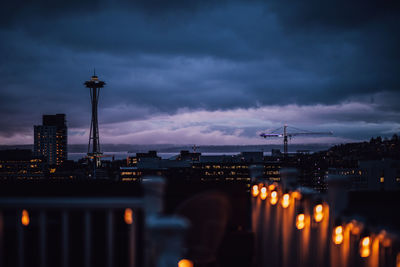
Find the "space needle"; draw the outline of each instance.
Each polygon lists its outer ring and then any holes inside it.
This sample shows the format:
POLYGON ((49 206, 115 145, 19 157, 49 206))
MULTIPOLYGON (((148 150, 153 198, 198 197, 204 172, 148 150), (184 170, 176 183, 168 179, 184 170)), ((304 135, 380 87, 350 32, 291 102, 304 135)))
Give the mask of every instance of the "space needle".
MULTIPOLYGON (((99 132, 98 123, 98 101, 100 93, 100 89, 103 88, 106 83, 98 79, 95 72, 94 73, 90 80, 89 80, 84 83, 85 87, 90 89, 90 93, 92 109, 92 114, 90 130, 88 149, 88 158, 92 159, 94 164, 94 173, 95 169, 101 166, 101 158, 102 154, 100 150, 99 132)), ((95 178, 95 172, 94 175, 95 178)))

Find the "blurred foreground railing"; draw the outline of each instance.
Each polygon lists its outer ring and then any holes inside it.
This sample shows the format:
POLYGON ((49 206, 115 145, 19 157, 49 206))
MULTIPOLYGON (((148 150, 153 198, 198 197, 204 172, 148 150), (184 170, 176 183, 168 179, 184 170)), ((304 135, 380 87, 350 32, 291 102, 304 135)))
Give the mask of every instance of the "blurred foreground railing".
POLYGON ((342 212, 345 208, 347 203, 346 198, 347 194, 344 185, 345 181, 340 177, 330 177, 328 194, 323 195, 308 189, 293 189, 284 179, 282 184, 264 182, 255 178, 251 189, 252 199, 252 227, 256 237, 255 266, 283 267, 290 266, 320 266, 343 267, 358 266, 381 267, 400 267, 400 248, 398 236, 383 229, 372 228, 365 222, 360 219, 342 216, 342 212))
POLYGON ((181 257, 182 251, 182 239, 187 226, 186 221, 180 218, 162 215, 164 189, 165 185, 163 179, 156 177, 151 177, 143 180, 144 194, 143 198, 123 197, 97 197, 83 198, 79 197, 13 198, 0 198, 0 266, 41 266, 86 266, 127 266, 131 267, 140 266, 158 267, 165 266, 176 266, 181 257))

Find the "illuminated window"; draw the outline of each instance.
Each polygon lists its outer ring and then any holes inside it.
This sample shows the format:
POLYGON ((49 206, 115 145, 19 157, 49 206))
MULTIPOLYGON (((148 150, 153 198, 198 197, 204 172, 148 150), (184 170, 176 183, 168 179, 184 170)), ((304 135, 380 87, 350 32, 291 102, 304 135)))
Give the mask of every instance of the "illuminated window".
POLYGON ((384 183, 384 177, 382 177, 384 176, 380 177, 380 183, 384 183))

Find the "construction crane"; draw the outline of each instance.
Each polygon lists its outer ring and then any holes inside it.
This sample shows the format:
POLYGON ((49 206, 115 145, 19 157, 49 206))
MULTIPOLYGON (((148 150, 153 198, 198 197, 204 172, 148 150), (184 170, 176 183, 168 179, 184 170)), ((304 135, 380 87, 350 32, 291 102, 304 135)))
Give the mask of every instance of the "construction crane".
POLYGON ((334 133, 330 132, 314 132, 303 130, 294 127, 290 127, 286 124, 282 127, 280 127, 268 133, 261 133, 260 136, 266 138, 283 138, 284 146, 284 155, 287 156, 288 152, 288 138, 291 138, 295 136, 299 136, 318 135, 331 135, 334 133), (292 128, 300 132, 288 132, 288 128, 292 128))

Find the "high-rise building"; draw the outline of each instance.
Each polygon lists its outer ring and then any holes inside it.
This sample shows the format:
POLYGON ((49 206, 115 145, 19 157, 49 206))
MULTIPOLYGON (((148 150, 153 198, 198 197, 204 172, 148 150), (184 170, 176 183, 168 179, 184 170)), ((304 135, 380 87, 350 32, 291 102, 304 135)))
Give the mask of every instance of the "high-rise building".
POLYGON ((47 159, 48 164, 53 165, 62 165, 65 160, 67 160, 67 128, 66 123, 65 114, 58 114, 54 115, 43 115, 43 120, 42 125, 38 125, 34 126, 34 151, 35 155, 40 155, 47 159))

